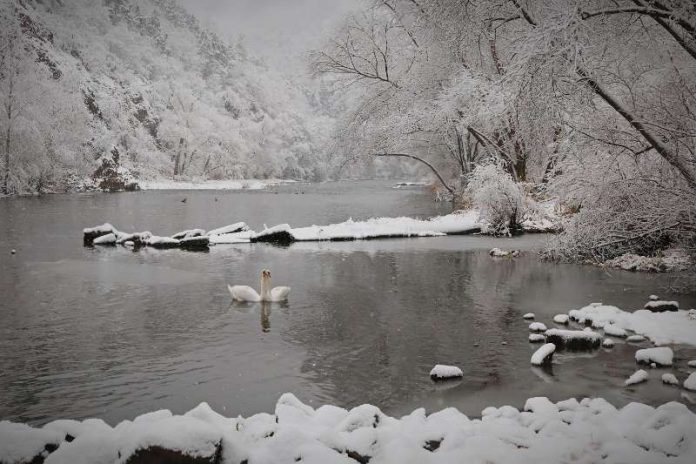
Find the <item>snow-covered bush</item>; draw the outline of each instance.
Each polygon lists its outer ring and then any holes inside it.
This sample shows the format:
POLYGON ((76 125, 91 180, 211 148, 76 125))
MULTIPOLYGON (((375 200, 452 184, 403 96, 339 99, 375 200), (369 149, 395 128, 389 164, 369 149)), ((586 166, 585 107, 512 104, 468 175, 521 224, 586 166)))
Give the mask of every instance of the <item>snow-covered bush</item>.
POLYGON ((504 169, 503 167, 496 163, 490 163, 476 167, 470 175, 469 182, 464 192, 473 207, 480 212, 480 220, 486 224, 486 233, 508 235, 514 233, 518 228, 525 211, 525 203, 524 194, 521 188, 504 169))

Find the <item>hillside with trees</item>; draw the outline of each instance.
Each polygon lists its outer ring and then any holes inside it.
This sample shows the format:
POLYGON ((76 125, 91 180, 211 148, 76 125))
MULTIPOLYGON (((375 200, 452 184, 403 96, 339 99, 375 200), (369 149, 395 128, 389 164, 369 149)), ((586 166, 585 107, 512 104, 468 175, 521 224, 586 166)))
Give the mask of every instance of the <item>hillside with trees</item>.
POLYGON ((92 186, 110 189, 135 188, 135 182, 142 179, 231 179, 279 177, 301 179, 318 179, 324 176, 323 160, 317 155, 318 134, 326 134, 329 121, 321 112, 315 95, 268 69, 264 63, 250 55, 241 44, 225 42, 172 0, 2 0, 0 8, 0 122, 2 149, 0 188, 6 194, 54 191, 92 186))

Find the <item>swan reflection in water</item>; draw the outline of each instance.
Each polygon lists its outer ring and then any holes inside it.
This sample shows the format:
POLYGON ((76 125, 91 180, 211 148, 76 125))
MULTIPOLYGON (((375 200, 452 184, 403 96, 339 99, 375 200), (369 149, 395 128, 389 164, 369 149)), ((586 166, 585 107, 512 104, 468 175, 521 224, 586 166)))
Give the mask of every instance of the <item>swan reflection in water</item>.
POLYGON ((261 328, 262 332, 266 333, 270 332, 271 326, 270 318, 272 311, 272 306, 276 306, 286 310, 289 306, 287 302, 274 303, 263 301, 256 303, 233 301, 230 307, 243 314, 249 314, 253 312, 258 308, 260 315, 261 328))

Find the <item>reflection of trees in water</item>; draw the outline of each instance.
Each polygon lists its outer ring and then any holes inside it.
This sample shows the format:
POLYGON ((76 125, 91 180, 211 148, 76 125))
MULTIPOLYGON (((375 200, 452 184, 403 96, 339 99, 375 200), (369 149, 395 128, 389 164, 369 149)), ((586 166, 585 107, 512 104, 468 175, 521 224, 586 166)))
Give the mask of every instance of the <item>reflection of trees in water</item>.
MULTIPOLYGON (((482 252, 430 252, 357 254, 348 255, 322 254, 316 264, 321 272, 318 281, 308 284, 307 290, 321 303, 293 321, 293 325, 285 336, 303 345, 308 354, 301 370, 320 384, 342 405, 351 405, 366 401, 388 406, 430 387, 427 372, 435 363, 453 363, 465 368, 465 382, 474 382, 480 385, 498 381, 499 371, 510 364, 510 349, 500 345, 520 313, 515 303, 531 286, 548 285, 553 276, 533 259, 495 260, 482 252), (473 345, 475 341, 481 342, 477 349, 473 345)), ((304 275, 311 274, 298 269, 304 275)))

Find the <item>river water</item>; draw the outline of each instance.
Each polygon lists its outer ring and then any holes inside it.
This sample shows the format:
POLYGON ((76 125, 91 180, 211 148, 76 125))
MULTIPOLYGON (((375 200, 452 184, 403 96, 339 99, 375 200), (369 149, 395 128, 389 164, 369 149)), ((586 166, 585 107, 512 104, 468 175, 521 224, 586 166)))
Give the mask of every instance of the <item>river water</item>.
MULTIPOLYGON (((373 241, 295 244, 285 248, 264 244, 216 246, 206 253, 145 249, 135 252, 122 248, 83 248, 80 229, 108 221, 124 231, 149 230, 163 236, 191 227, 212 228, 244 220, 255 230, 280 223, 302 226, 381 216, 429 216, 449 213, 448 204, 434 203, 426 190, 394 189, 384 182, 343 182, 312 185, 291 183, 263 191, 155 191, 117 194, 77 194, 0 200, 0 418, 40 425, 56 418, 101 417, 111 424, 162 407, 181 414, 205 400, 218 412, 230 416, 271 412, 280 394, 290 391, 312 406, 330 403, 348 407, 371 402, 391 414, 403 414, 423 405, 430 412, 450 405, 477 416, 484 406, 510 404, 520 408, 528 396, 548 396, 557 401, 573 396, 602 396, 619 405, 635 401, 657 404, 676 399, 694 408, 695 397, 659 383, 660 368, 646 384, 624 389, 622 381, 635 370, 634 351, 649 344, 623 344, 589 354, 558 353, 552 372, 530 368, 529 359, 536 346, 530 345, 524 313, 531 311, 548 326, 553 315, 599 301, 629 310, 639 309, 651 293, 680 301, 683 308, 696 306, 696 295, 674 295, 669 292, 674 276, 605 271, 594 267, 540 263, 534 253, 548 238, 540 235, 509 239, 464 236, 373 241), (257 285, 262 268, 272 270, 274 284, 293 287, 288 304, 232 304, 226 283, 257 285), (436 363, 457 364, 466 374, 459 383, 434 384, 427 375, 436 363), (494 246, 527 250, 519 259, 492 259, 486 251, 494 246)), ((679 359, 696 359, 696 349, 675 347, 679 359)), ((681 366, 676 374, 683 378, 686 371, 681 366)))

